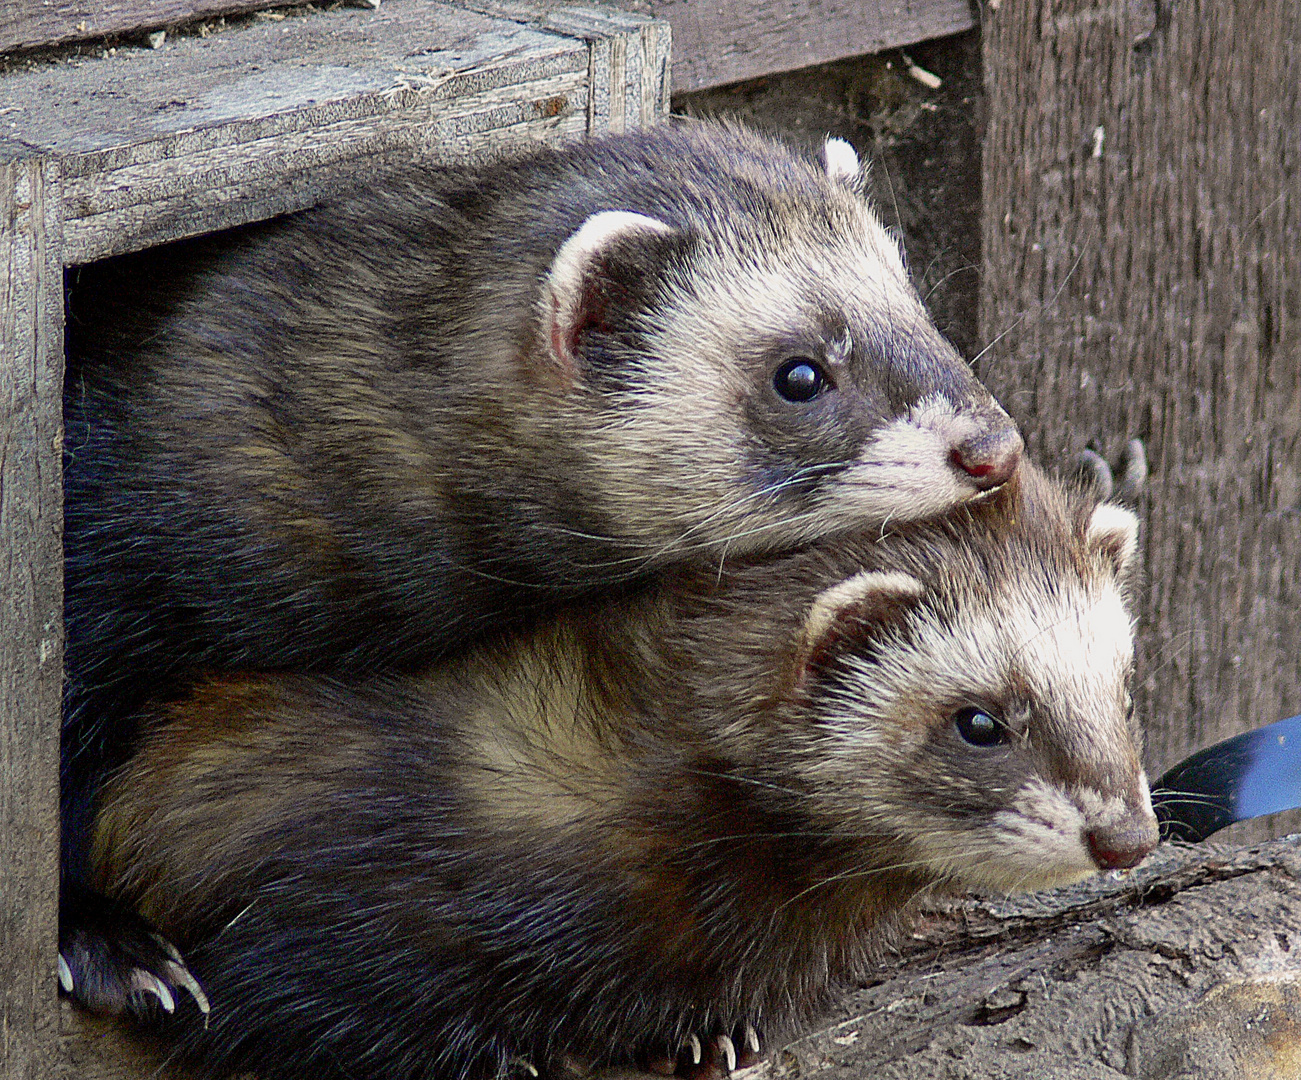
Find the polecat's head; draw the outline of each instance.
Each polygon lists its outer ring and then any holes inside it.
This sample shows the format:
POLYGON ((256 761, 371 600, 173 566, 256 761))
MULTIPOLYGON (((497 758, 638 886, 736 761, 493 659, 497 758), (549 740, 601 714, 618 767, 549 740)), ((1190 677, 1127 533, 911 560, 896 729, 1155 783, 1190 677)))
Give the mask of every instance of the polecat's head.
POLYGON ((595 426, 572 433, 605 460, 589 473, 611 514, 609 532, 662 545, 670 558, 699 545, 734 552, 781 549, 810 538, 890 520, 912 520, 940 513, 1008 480, 1019 462, 1023 443, 1013 423, 930 320, 908 278, 897 242, 863 200, 859 159, 847 143, 830 138, 816 163, 743 129, 702 123, 626 138, 602 165, 616 206, 588 217, 560 247, 539 296, 540 342, 557 384, 583 401, 595 426))
POLYGON ((934 879, 1007 891, 1046 887, 1138 863, 1159 841, 1128 690, 1134 646, 1124 590, 1136 547, 1136 518, 1118 505, 1084 505, 1027 467, 1025 474, 982 503, 938 526, 917 527, 883 541, 879 569, 865 570, 821 593, 808 616, 792 679, 798 752, 789 759, 820 814, 845 837, 872 838, 897 864, 934 879))

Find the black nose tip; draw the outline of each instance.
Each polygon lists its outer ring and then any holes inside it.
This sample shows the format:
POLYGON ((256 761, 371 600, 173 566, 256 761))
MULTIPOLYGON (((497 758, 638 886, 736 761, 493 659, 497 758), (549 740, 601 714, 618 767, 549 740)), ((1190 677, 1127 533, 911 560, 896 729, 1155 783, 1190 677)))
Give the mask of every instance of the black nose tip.
POLYGON ((1101 870, 1125 869, 1137 866, 1158 843, 1159 835, 1156 820, 1152 818, 1141 823, 1116 827, 1094 828, 1087 833, 1087 841, 1091 855, 1101 870))
POLYGON ((974 436, 955 446, 950 455, 955 467, 968 475, 979 490, 988 490, 1006 483, 1015 473, 1020 462, 1024 445, 1020 432, 1010 426, 974 436))

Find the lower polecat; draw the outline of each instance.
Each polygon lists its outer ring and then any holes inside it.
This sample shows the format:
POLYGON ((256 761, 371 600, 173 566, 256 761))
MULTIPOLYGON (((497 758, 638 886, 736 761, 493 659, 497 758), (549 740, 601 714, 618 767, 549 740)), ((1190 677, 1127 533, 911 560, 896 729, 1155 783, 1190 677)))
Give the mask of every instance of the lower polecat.
POLYGON ((646 591, 562 614, 551 625, 493 642, 422 676, 352 684, 304 676, 242 675, 207 682, 166 712, 110 788, 96 827, 96 873, 103 888, 134 904, 183 947, 212 1004, 206 1023, 187 1005, 167 1021, 186 1053, 215 1072, 247 1069, 268 1080, 366 1076, 378 1080, 499 1075, 521 1061, 539 1069, 634 1060, 689 1064, 711 1048, 725 1068, 740 1047, 780 1037, 862 965, 884 928, 920 891, 942 887, 1038 888, 1137 863, 1158 841, 1127 691, 1133 649, 1123 581, 1135 546, 1135 517, 1115 505, 1088 506, 1030 470, 945 522, 911 526, 752 564, 668 572, 646 591))

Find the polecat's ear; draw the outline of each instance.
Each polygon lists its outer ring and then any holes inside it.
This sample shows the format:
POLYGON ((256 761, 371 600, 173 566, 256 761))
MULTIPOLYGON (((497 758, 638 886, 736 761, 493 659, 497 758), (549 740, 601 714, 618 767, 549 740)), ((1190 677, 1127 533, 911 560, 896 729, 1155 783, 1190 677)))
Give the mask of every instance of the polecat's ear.
POLYGON ((857 193, 862 194, 865 177, 859 157, 853 147, 845 140, 829 136, 824 142, 822 149, 822 160, 828 176, 834 181, 846 184, 857 193))
POLYGON ((912 610, 925 591, 924 585, 916 577, 900 572, 863 571, 821 592, 815 599, 805 619, 801 641, 796 658, 793 682, 797 686, 803 681, 809 670, 825 660, 838 643, 862 636, 898 620, 912 610))
POLYGON ((541 296, 544 345, 555 362, 570 378, 575 374, 577 346, 583 330, 602 321, 611 300, 613 273, 608 261, 615 248, 637 239, 667 234, 673 231, 669 225, 652 217, 628 211, 603 211, 592 215, 561 246, 550 268, 541 296))
POLYGON ((1086 530, 1086 543, 1089 549, 1100 553, 1114 564, 1118 576, 1124 577, 1131 567, 1137 550, 1138 530, 1138 520, 1134 513, 1116 504, 1104 502, 1095 507, 1086 530))

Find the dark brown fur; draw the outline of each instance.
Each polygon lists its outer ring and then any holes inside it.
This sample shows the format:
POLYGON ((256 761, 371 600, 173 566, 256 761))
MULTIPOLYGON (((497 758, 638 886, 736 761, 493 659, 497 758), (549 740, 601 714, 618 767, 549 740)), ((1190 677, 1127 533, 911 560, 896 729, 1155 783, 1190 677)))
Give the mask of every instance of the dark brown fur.
POLYGON ((549 1070, 570 1059, 593 1064, 684 1054, 690 1037, 742 1039, 748 1025, 778 1039, 861 966, 885 926, 925 888, 1052 883, 1091 873, 1090 843, 1127 836, 1138 858, 1156 839, 1127 702, 1128 620, 1116 591, 1132 551, 1132 516, 1106 518, 1030 473, 945 523, 910 527, 750 565, 668 572, 641 594, 592 605, 533 632, 503 638, 421 676, 350 684, 303 676, 236 676, 209 682, 160 716, 137 756, 113 782, 96 830, 98 883, 138 907, 180 944, 213 1001, 207 1024, 185 1008, 169 1021, 186 1054, 216 1072, 251 1069, 268 1080, 368 1075, 379 1080, 495 1074, 521 1058, 549 1070), (992 746, 969 743, 955 720, 971 704, 998 716, 1007 736, 992 746), (956 671, 963 633, 986 634, 956 671))
POLYGON ((882 520, 937 513, 1006 477, 1021 449, 1013 425, 927 318, 889 239, 847 178, 741 129, 699 123, 601 140, 478 169, 414 169, 302 214, 84 272, 72 297, 65 459, 68 704, 64 775, 69 871, 79 872, 77 841, 100 772, 131 752, 133 717, 144 701, 204 671, 279 669, 342 675, 417 669, 483 635, 579 597, 629 586, 665 566, 753 550, 786 550, 808 539, 882 520), (828 375, 828 391, 795 403, 774 392, 774 374, 789 357, 807 357, 828 375), (586 221, 614 210, 641 221, 573 265, 560 257, 586 221), (879 453, 872 439, 893 424, 931 439, 925 453, 908 440, 879 453), (550 290, 559 278, 573 304, 559 316, 550 290))

